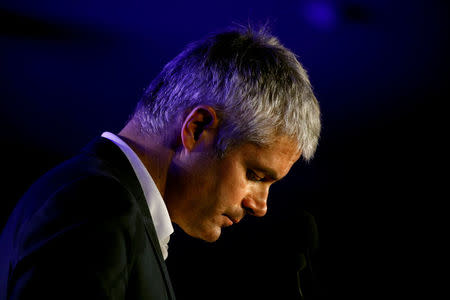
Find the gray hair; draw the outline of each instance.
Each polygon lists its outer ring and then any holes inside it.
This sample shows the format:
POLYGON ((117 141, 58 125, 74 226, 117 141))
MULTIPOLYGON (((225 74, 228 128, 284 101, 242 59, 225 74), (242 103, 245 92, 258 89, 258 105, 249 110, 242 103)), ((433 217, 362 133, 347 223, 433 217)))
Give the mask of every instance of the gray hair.
POLYGON ((315 152, 320 134, 320 111, 318 102, 314 95, 306 72, 292 52, 286 48, 264 28, 256 31, 249 27, 239 27, 228 31, 212 35, 202 40, 189 44, 187 48, 166 65, 161 72, 152 82, 139 102, 134 116, 138 121, 143 132, 154 134, 170 133, 174 125, 179 129, 188 112, 198 105, 209 105, 217 111, 220 122, 219 132, 216 147, 219 153, 223 155, 231 146, 236 146, 244 142, 251 142, 263 146, 275 142, 280 135, 287 135, 295 141, 305 160, 309 160, 315 152))

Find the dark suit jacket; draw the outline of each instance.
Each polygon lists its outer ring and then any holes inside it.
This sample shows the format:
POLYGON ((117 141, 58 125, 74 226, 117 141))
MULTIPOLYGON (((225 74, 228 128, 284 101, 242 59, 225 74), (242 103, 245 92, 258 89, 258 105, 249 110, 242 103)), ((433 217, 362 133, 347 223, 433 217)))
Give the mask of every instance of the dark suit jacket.
POLYGON ((165 263, 163 259, 151 216, 138 180, 127 158, 115 144, 104 138, 100 138, 86 147, 79 155, 50 171, 37 181, 20 200, 10 217, 0 237, 0 300, 7 299, 175 299, 165 263))

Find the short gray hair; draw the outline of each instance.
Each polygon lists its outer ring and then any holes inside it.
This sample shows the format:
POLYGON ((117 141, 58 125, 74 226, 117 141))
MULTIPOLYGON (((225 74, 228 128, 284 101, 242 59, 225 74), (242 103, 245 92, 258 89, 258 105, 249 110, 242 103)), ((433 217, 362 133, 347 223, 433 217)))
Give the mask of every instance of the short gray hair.
POLYGON ((153 134, 170 133, 173 126, 180 128, 183 121, 191 109, 198 105, 209 105, 217 111, 220 122, 219 132, 216 147, 219 153, 223 154, 232 146, 236 146, 244 142, 249 142, 264 146, 274 142, 281 135, 287 135, 295 141, 305 160, 310 160, 316 149, 321 128, 319 104, 314 95, 306 72, 293 53, 282 45, 277 38, 271 35, 265 27, 255 31, 250 27, 237 27, 230 30, 209 36, 202 40, 189 44, 187 48, 166 65, 158 76, 152 81, 139 102, 134 115, 144 132, 153 134))

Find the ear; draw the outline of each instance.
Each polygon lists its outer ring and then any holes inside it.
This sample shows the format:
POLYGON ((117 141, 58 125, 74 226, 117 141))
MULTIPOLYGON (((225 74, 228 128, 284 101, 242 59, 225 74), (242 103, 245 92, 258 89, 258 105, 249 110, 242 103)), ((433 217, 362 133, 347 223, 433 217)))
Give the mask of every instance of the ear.
POLYGON ((205 105, 201 105, 194 108, 185 119, 183 125, 181 129, 181 137, 183 145, 186 150, 191 151, 200 146, 208 147, 213 146, 217 132, 217 128, 219 121, 215 109, 209 106, 205 105))

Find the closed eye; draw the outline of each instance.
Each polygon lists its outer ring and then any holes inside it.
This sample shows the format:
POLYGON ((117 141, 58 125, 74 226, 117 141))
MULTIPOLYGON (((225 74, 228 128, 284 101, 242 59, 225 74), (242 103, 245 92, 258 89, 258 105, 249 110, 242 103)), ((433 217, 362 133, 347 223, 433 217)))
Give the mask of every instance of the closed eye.
POLYGON ((247 178, 248 179, 252 181, 264 181, 265 178, 263 177, 258 176, 253 170, 249 169, 248 169, 246 174, 247 178))

